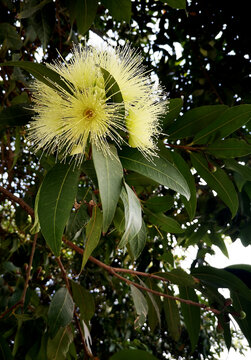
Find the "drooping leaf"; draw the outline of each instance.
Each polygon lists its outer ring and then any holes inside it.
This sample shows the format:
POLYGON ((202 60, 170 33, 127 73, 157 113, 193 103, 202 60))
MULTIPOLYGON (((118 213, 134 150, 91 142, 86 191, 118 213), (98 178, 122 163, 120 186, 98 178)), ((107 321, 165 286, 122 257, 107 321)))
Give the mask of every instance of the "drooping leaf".
MULTIPOLYGON (((190 340, 192 348, 193 352, 198 342, 200 327, 200 308, 195 306, 191 305, 181 302, 181 309, 190 340)), ((190 287, 186 287, 180 286, 179 289, 181 298, 194 301, 194 302, 198 302, 198 298, 194 289, 190 287)))
POLYGON ((117 155, 117 151, 114 145, 110 145, 110 149, 111 153, 109 156, 104 156, 103 152, 98 150, 96 146, 93 143, 92 149, 93 159, 95 168, 97 175, 100 195, 102 204, 103 216, 103 233, 107 232, 110 225, 114 216, 119 198, 121 192, 123 173, 123 169, 119 159, 117 155))
POLYGON ((192 109, 188 111, 182 116, 178 118, 168 130, 169 138, 172 139, 180 139, 193 136, 199 131, 203 129, 216 119, 229 108, 224 105, 209 105, 211 106, 206 105, 192 109))
POLYGON ((63 232, 68 218, 70 214, 77 191, 77 187, 79 176, 79 169, 74 169, 74 165, 72 163, 71 165, 59 163, 54 166, 46 175, 44 179, 41 187, 38 205, 38 215, 42 233, 48 245, 56 256, 59 256, 63 232))
POLYGON ((122 116, 126 115, 125 114, 125 109, 122 94, 118 84, 113 76, 105 69, 101 67, 100 69, 101 69, 103 76, 105 85, 106 97, 108 103, 113 103, 120 104, 120 108, 119 111, 122 116))
POLYGON ((225 243, 224 240, 220 234, 214 233, 212 234, 208 234, 209 238, 211 239, 212 243, 213 244, 218 247, 227 258, 229 257, 228 255, 228 251, 225 243))
POLYGON ((191 173, 190 169, 188 165, 181 155, 177 152, 175 151, 171 153, 172 158, 175 165, 182 174, 184 177, 189 187, 191 196, 189 200, 188 200, 182 195, 181 194, 181 199, 184 204, 190 219, 191 220, 193 220, 196 211, 197 203, 196 191, 195 182, 194 176, 191 173))
POLYGON ((59 329, 56 335, 52 339, 50 338, 48 339, 47 348, 47 360, 62 360, 66 359, 66 356, 69 350, 69 347, 73 340, 73 335, 72 330, 70 326, 65 326, 67 327, 61 328, 59 329))
POLYGON ((236 139, 234 138, 229 138, 231 139, 220 140, 213 143, 209 145, 206 149, 207 152, 213 155, 217 158, 233 158, 245 156, 250 154, 251 152, 251 145, 246 142, 243 140, 236 139))
MULTIPOLYGON (((79 33, 83 35, 88 31, 94 21, 96 14, 97 10, 98 0, 77 0, 77 2, 75 6, 75 13, 77 25, 79 33)), ((70 3, 69 6, 70 7, 75 5, 70 3)))
POLYGON ((251 181, 251 167, 249 167, 246 165, 239 164, 238 162, 233 159, 228 159, 224 161, 226 168, 227 168, 236 172, 241 175, 241 177, 247 181, 251 181))
POLYGON ((5 43, 7 48, 13 50, 19 50, 23 45, 23 43, 18 33, 15 28, 15 27, 8 23, 2 22, 0 25, 0 42, 1 44, 5 43))
POLYGON ((140 231, 142 226, 142 221, 141 206, 140 202, 135 194, 131 188, 125 183, 122 188, 121 195, 122 202, 123 201, 125 217, 125 231, 123 235, 119 244, 119 247, 123 247, 127 245, 128 241, 130 243, 137 235, 140 231))
POLYGON ((189 274, 182 269, 181 268, 178 268, 174 269, 169 272, 165 272, 157 273, 157 275, 158 275, 165 278, 171 282, 172 284, 176 284, 181 286, 190 287, 194 287, 195 285, 195 281, 192 275, 189 274))
POLYGON ((71 321, 73 317, 74 308, 74 304, 71 296, 69 292, 66 288, 60 288, 54 295, 50 304, 48 312, 48 321, 49 333, 51 337, 54 337, 60 328, 68 325, 71 321))
POLYGON ((135 260, 138 258, 144 248, 146 242, 147 234, 146 226, 143 220, 142 221, 142 225, 140 230, 136 236, 131 240, 129 241, 128 246, 129 253, 132 259, 135 260))
POLYGON ((148 311, 148 306, 147 301, 145 297, 141 291, 136 287, 134 285, 130 285, 131 291, 131 293, 133 300, 136 312, 138 316, 136 320, 135 321, 135 326, 136 328, 142 326, 146 320, 147 315, 148 311))
POLYGON ((99 242, 101 234, 102 226, 102 214, 100 210, 97 205, 94 205, 92 209, 92 216, 88 223, 86 227, 86 234, 85 247, 82 261, 81 270, 83 269, 89 257, 97 246, 99 242))
POLYGON ((24 106, 24 105, 19 104, 17 105, 13 105, 9 107, 3 109, 0 113, 0 131, 6 127, 18 126, 22 126, 27 124, 30 120, 32 115, 32 111, 28 109, 28 104, 24 106))
POLYGON ((82 286, 74 281, 71 282, 71 283, 74 301, 79 308, 81 318, 87 325, 95 312, 95 305, 93 295, 87 290, 82 286))
POLYGON ((128 349, 126 350, 122 350, 110 357, 109 360, 129 360, 127 359, 134 360, 158 360, 157 358, 148 352, 141 350, 132 349, 128 349))
POLYGON ((43 0, 38 4, 34 6, 30 5, 30 2, 26 3, 23 10, 17 15, 18 20, 19 19, 22 19, 27 18, 31 16, 39 10, 40 10, 47 4, 53 1, 51 0, 43 0))
POLYGON ((131 0, 120 0, 119 5, 118 2, 115 0, 102 0, 102 3, 108 8, 111 15, 113 17, 117 20, 120 21, 125 21, 129 24, 130 23, 131 15, 131 0))
POLYGON ((150 198, 145 202, 145 206, 152 211, 156 213, 163 212, 165 212, 169 210, 173 207, 174 202, 174 198, 170 195, 167 195, 163 196, 154 196, 150 198))
POLYGON ((32 27, 35 31, 38 37, 42 44, 44 50, 45 50, 47 46, 52 35, 53 25, 54 27, 55 21, 55 8, 53 2, 48 2, 50 3, 45 4, 42 8, 37 11, 30 17, 30 21, 32 25, 32 27))
POLYGON ((20 67, 28 72, 32 75, 38 80, 55 90, 59 90, 58 89, 54 84, 55 83, 65 90, 71 94, 72 94, 72 91, 62 79, 60 75, 56 72, 48 67, 42 64, 26 61, 7 61, 3 63, 0 63, 0 66, 20 67))
POLYGON ((214 121, 212 122, 198 133, 196 135, 193 141, 193 143, 197 144, 201 144, 212 143, 216 140, 221 139, 229 135, 247 123, 251 118, 251 104, 244 104, 232 107, 227 110, 220 116, 214 121))
POLYGON ((174 121, 178 116, 180 112, 183 105, 183 100, 180 98, 176 98, 174 99, 170 99, 168 105, 168 111, 162 120, 162 126, 164 131, 167 131, 168 126, 174 122, 174 121))
POLYGON ((198 154, 191 154, 192 163, 195 168, 201 177, 205 180, 209 187, 216 191, 218 195, 229 208, 232 213, 233 218, 238 210, 238 197, 236 191, 232 182, 228 176, 225 171, 220 168, 215 166, 216 170, 214 173, 209 167, 207 161, 202 155, 198 154))
POLYGON ((235 293, 244 297, 249 301, 251 301, 251 290, 246 286, 244 282, 240 280, 237 276, 224 269, 218 269, 213 267, 205 266, 201 266, 192 270, 192 275, 206 283, 207 283, 211 286, 218 288, 228 288, 235 293))
POLYGON ((160 213, 156 213, 152 212, 147 209, 145 209, 145 212, 148 216, 149 221, 157 226, 159 226, 161 230, 163 230, 169 233, 182 233, 184 232, 184 228, 183 230, 178 222, 178 221, 171 217, 164 215, 166 214, 160 213))
MULTIPOLYGON (((147 292, 147 299, 148 297, 150 299, 150 303, 151 303, 155 311, 156 316, 159 324, 161 327, 161 321, 160 310, 158 305, 153 294, 151 292, 147 292)), ((145 287, 146 289, 150 289, 149 288, 140 278, 139 280, 141 285, 145 287)), ((148 305, 148 309, 149 311, 149 307, 148 305)), ((149 304, 149 303, 147 300, 148 304, 149 304)), ((149 315, 149 312, 148 313, 149 315)))
POLYGON ((160 157, 154 158, 153 162, 147 160, 139 151, 135 149, 127 148, 119 152, 119 156, 121 160, 122 164, 126 169, 135 171, 153 180, 178 192, 183 195, 188 199, 190 198, 190 191, 187 183, 185 179, 178 169, 168 161, 160 157))
POLYGON ((14 359, 12 355, 11 350, 5 339, 0 334, 0 358, 3 360, 12 360, 14 359))
MULTIPOLYGON (((173 339, 177 342, 179 340, 181 332, 180 318, 179 314, 179 310, 176 301, 168 298, 164 298, 164 307, 165 317, 168 329, 168 331, 173 339)), ((172 296, 174 295, 172 291, 168 289, 166 292, 167 294, 172 296)))

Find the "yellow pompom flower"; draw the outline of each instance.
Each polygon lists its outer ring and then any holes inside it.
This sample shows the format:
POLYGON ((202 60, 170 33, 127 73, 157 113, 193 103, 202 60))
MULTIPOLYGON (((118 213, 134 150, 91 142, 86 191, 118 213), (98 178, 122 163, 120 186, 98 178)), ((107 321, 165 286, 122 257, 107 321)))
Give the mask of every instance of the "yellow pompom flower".
POLYGON ((110 48, 99 50, 85 46, 85 47, 74 47, 71 60, 67 63, 63 60, 47 66, 58 73, 70 90, 70 93, 56 83, 52 88, 38 80, 34 81, 33 89, 34 109, 36 114, 30 124, 29 139, 37 150, 41 149, 46 152, 60 154, 62 160, 70 155, 75 156, 78 163, 82 162, 87 143, 95 144, 105 155, 109 154, 109 140, 119 145, 128 141, 128 145, 137 148, 146 156, 155 155, 156 148, 155 141, 160 132, 159 119, 166 109, 166 101, 160 86, 154 87, 142 63, 142 58, 128 46, 116 49, 110 48), (113 78, 118 85, 121 95, 122 103, 114 102, 110 96, 108 82, 113 78), (110 79, 104 78, 104 70, 110 75, 110 79))

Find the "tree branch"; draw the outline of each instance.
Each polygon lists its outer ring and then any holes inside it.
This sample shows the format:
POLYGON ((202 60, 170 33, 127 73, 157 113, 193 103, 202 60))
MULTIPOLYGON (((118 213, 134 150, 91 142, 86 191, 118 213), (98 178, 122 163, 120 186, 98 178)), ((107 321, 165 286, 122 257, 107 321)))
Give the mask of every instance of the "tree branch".
POLYGON ((0 192, 1 192, 8 198, 13 202, 18 204, 25 210, 26 210, 29 215, 33 218, 34 218, 34 211, 25 201, 18 197, 14 195, 9 191, 3 187, 1 185, 0 187, 0 192))

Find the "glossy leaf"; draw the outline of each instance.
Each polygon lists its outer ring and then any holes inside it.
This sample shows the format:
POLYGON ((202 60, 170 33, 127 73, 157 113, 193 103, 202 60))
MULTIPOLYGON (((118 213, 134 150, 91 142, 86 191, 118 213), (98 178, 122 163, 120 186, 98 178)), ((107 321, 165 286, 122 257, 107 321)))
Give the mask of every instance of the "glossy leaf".
POLYGON ((131 291, 131 293, 133 300, 136 312, 138 316, 134 323, 136 328, 142 326, 146 320, 147 315, 148 311, 148 306, 147 301, 145 297, 141 291, 136 287, 134 285, 130 285, 131 291))
POLYGON ((159 227, 160 227, 160 229, 165 231, 169 233, 182 233, 185 231, 181 227, 177 220, 168 216, 162 213, 154 213, 146 209, 145 208, 145 212, 148 216, 149 221, 159 227))
POLYGON ((119 244, 119 247, 123 247, 127 245, 128 241, 130 243, 137 235, 139 233, 142 226, 142 222, 141 205, 137 197, 131 188, 125 183, 122 188, 121 195, 122 202, 123 201, 125 217, 125 231, 119 244))
POLYGON ((174 201, 173 197, 171 195, 168 195, 164 196, 155 196, 151 197, 146 201, 144 205, 150 210, 156 213, 163 212, 165 212, 169 210, 173 207, 174 201))
POLYGON ((109 156, 105 156, 101 150, 100 152, 94 144, 93 144, 92 148, 93 160, 95 168, 97 175, 100 195, 102 204, 103 216, 103 233, 106 233, 111 223, 114 216, 119 198, 121 192, 123 173, 123 169, 119 159, 117 155, 117 151, 114 145, 110 145, 110 149, 111 153, 109 156))
POLYGON ((245 156, 250 154, 251 152, 251 145, 246 142, 246 141, 233 138, 229 138, 231 139, 220 140, 213 143, 209 145, 206 149, 207 152, 213 155, 217 158, 233 158, 245 156))
POLYGON ((28 72, 32 75, 38 80, 42 82, 53 89, 58 91, 58 87, 54 85, 55 82, 57 85, 65 90, 71 94, 72 94, 72 91, 62 79, 60 75, 56 72, 48 67, 42 64, 32 62, 28 61, 7 61, 3 63, 0 63, 0 67, 1 66, 19 67, 28 72))
MULTIPOLYGON (((166 323, 167 323, 168 331, 173 339, 177 342, 179 340, 181 332, 180 318, 179 311, 176 301, 168 298, 164 298, 164 308, 166 323)), ((172 293, 170 289, 165 292, 169 295, 174 296, 173 291, 172 293)))
POLYGON ((195 281, 192 275, 189 274, 182 269, 181 268, 177 268, 175 269, 174 269, 169 272, 166 272, 156 273, 160 276, 165 278, 171 282, 172 284, 176 284, 182 286, 190 287, 194 287, 195 285, 195 281))
POLYGON ((173 123, 175 119, 179 116, 181 109, 183 105, 183 100, 180 98, 176 98, 174 99, 170 99, 168 105, 168 110, 165 116, 162 121, 163 130, 166 131, 167 131, 168 126, 173 123))
POLYGON ((225 163, 226 168, 227 168, 236 172, 242 176, 246 181, 251 181, 251 168, 246 165, 239 164, 238 162, 232 159, 229 159, 224 161, 225 163))
MULTIPOLYGON (((181 309, 190 340, 192 348, 193 352, 198 342, 200 327, 200 308, 195 306, 190 305, 182 302, 181 305, 181 309)), ((180 293, 180 297, 184 299, 191 300, 195 302, 198 302, 198 298, 196 294, 195 290, 190 287, 185 287, 181 286, 179 287, 180 293)))
POLYGON ((42 233, 48 245, 56 256, 59 256, 63 232, 68 218, 70 214, 77 191, 77 187, 79 176, 79 170, 75 168, 73 164, 69 165, 60 163, 54 166, 47 174, 44 179, 41 187, 38 205, 38 215, 42 233))
POLYGON ((69 292, 66 288, 60 288, 53 297, 49 307, 48 314, 48 322, 50 337, 54 337, 60 328, 60 327, 64 327, 68 325, 71 321, 73 317, 74 308, 74 304, 71 296, 69 292))
POLYGON ((233 218, 238 210, 238 197, 235 189, 233 184, 228 176, 225 171, 218 167, 216 167, 216 171, 214 173, 209 167, 207 161, 202 155, 198 154, 191 154, 192 163, 195 168, 201 177, 205 180, 209 187, 217 192, 218 195, 229 208, 232 213, 233 218))
POLYGON ((66 359, 66 356, 69 350, 69 347, 73 340, 73 334, 70 326, 66 326, 66 327, 59 329, 59 330, 55 336, 55 337, 51 339, 51 338, 48 339, 47 348, 47 360, 62 360, 66 359))
MULTIPOLYGON (((98 0, 77 0, 75 11, 77 25, 79 32, 83 35, 88 31, 94 21, 96 14, 97 10, 98 0)), ((69 4, 69 7, 73 5, 69 4)))
POLYGON ((148 352, 141 350, 132 349, 128 349, 126 350, 122 350, 110 357, 109 360, 129 360, 127 359, 134 360, 158 360, 157 358, 148 352))
POLYGON ((122 94, 118 85, 118 84, 113 76, 105 69, 101 67, 101 70, 103 75, 105 86, 106 94, 106 98, 108 103, 113 103, 120 104, 120 108, 119 110, 122 116, 126 115, 125 114, 125 109, 122 94))
POLYGON ((224 269, 218 269, 213 267, 205 266, 201 266, 192 270, 192 275, 206 283, 207 283, 214 287, 219 288, 228 288, 238 294, 244 297, 251 302, 251 290, 236 276, 228 271, 224 269))
POLYGON ((186 9, 186 0, 159 0, 161 1, 168 4, 171 7, 175 9, 186 9))
POLYGON ((120 0, 119 5, 117 1, 118 0, 102 0, 102 3, 108 8, 111 15, 115 19, 119 21, 125 21, 129 24, 131 17, 131 0, 120 0))
POLYGON ((154 158, 153 162, 147 160, 139 151, 134 149, 129 148, 124 150, 118 153, 122 163, 122 164, 126 169, 135 171, 155 181, 160 184, 168 187, 178 192, 183 195, 188 199, 190 198, 190 191, 187 183, 180 171, 173 165, 168 161, 160 157, 154 158))
POLYGON ((100 210, 97 205, 94 205, 92 209, 92 216, 88 223, 86 227, 86 236, 84 252, 82 261, 81 270, 83 269, 89 257, 97 246, 99 242, 101 234, 102 226, 102 214, 100 210))
POLYGON ((94 299, 92 294, 82 286, 74 281, 71 282, 71 283, 73 295, 73 299, 76 305, 79 307, 81 318, 87 325, 95 312, 95 304, 94 299))
POLYGON ((192 109, 188 111, 182 116, 177 119, 169 129, 168 133, 170 139, 180 139, 193 136, 199 131, 203 129, 216 119, 224 112, 229 108, 224 105, 207 105, 192 109))
POLYGON ((187 212, 189 216, 190 220, 193 220, 195 216, 197 204, 197 200, 195 182, 194 176, 192 174, 188 165, 181 155, 178 152, 174 151, 171 153, 173 161, 175 165, 182 174, 184 177, 189 187, 191 196, 189 200, 188 200, 182 195, 181 194, 181 199, 185 206, 187 212))
POLYGON ((8 49, 15 50, 19 50, 23 45, 23 43, 21 39, 14 26, 6 22, 2 22, 0 25, 0 42, 1 44, 5 43, 5 44, 8 49))
POLYGON ((243 104, 245 105, 240 105, 232 107, 227 110, 220 116, 206 127, 196 134, 195 139, 194 137, 193 143, 200 144, 212 143, 216 140, 221 139, 229 135, 240 128, 242 126, 246 124, 251 118, 251 105, 247 104, 243 104))
POLYGON ((129 253, 132 259, 135 260, 137 259, 143 250, 145 246, 146 242, 147 235, 147 231, 146 226, 143 220, 142 221, 142 225, 140 230, 136 236, 130 241, 129 240, 128 247, 129 253))

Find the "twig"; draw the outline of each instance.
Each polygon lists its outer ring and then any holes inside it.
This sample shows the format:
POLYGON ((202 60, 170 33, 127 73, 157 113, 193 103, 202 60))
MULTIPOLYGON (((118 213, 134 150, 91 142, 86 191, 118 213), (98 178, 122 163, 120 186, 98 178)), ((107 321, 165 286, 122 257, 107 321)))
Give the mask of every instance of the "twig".
POLYGON ((24 288, 21 299, 20 300, 22 306, 24 305, 26 294, 27 291, 30 278, 31 270, 34 256, 36 245, 38 234, 37 232, 34 236, 34 238, 31 251, 28 268, 27 270, 25 284, 24 283, 24 288))
POLYGON ((65 282, 67 288, 70 294, 72 295, 69 281, 66 271, 61 261, 60 257, 57 257, 56 260, 59 266, 62 273, 63 278, 65 282))
POLYGON ((34 218, 34 211, 25 201, 18 197, 14 195, 9 191, 3 187, 1 185, 0 187, 0 192, 1 192, 5 195, 13 202, 18 204, 25 210, 26 210, 29 215, 33 218, 34 218))
MULTIPOLYGON (((141 290, 149 292, 154 294, 158 296, 160 296, 181 302, 198 307, 199 307, 207 311, 210 311, 216 314, 220 314, 221 312, 222 311, 208 307, 204 304, 202 304, 195 302, 191 300, 179 298, 180 297, 173 296, 160 292, 147 288, 128 279, 118 274, 117 273, 115 269, 118 269, 105 264, 99 260, 91 256, 90 255, 89 260, 92 262, 108 271, 109 273, 118 278, 129 285, 133 285, 141 290)), ((83 250, 76 245, 74 244, 70 241, 64 238, 63 241, 71 248, 82 255, 83 254, 83 250)))

